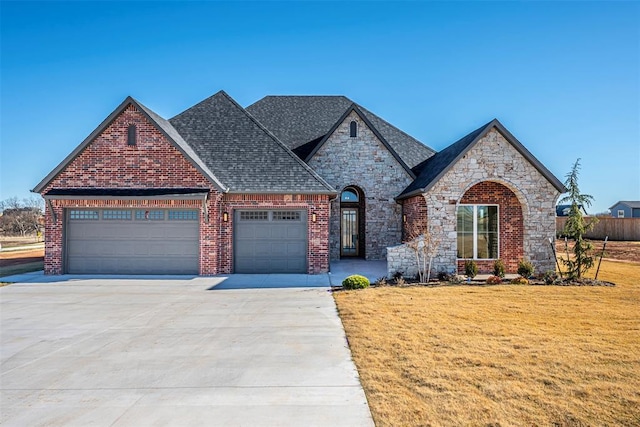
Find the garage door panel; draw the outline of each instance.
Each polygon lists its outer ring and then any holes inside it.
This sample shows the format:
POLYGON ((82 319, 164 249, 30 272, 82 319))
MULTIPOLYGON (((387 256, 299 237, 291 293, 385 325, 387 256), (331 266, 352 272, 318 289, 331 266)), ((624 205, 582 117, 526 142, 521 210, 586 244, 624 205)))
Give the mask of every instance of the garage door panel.
POLYGON ((236 212, 234 226, 234 270, 238 273, 307 273, 307 224, 305 211, 287 211, 295 214, 285 214, 281 211, 262 211, 244 211, 236 212), (283 218, 297 217, 296 220, 288 220, 283 218))
POLYGON ((146 221, 129 219, 121 220, 68 220, 66 230, 66 249, 67 269, 68 273, 103 274, 197 274, 199 269, 199 224, 197 220, 168 221, 166 214, 163 220, 146 221))

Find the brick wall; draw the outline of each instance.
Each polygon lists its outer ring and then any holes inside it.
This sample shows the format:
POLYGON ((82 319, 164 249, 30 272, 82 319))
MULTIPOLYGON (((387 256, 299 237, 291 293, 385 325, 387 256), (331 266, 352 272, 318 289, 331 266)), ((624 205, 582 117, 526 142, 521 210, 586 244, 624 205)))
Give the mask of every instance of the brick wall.
POLYGON ((220 259, 219 264, 221 273, 232 273, 234 264, 233 257, 233 228, 235 216, 234 211, 240 209, 271 209, 275 208, 296 209, 303 209, 307 211, 308 225, 308 243, 307 262, 309 274, 326 273, 329 269, 329 252, 328 248, 329 228, 329 197, 325 195, 295 195, 223 194, 219 216, 224 212, 228 213, 228 222, 221 222, 220 231, 220 259), (316 223, 312 221, 312 214, 316 214, 316 223))
POLYGON ((48 205, 46 211, 45 274, 60 274, 64 272, 63 235, 65 209, 79 207, 112 208, 191 208, 200 210, 200 275, 208 275, 233 272, 233 210, 241 208, 294 208, 307 210, 309 220, 308 273, 328 272, 329 266, 328 244, 329 204, 328 196, 312 195, 221 195, 211 184, 135 107, 129 106, 46 187, 43 194, 53 188, 164 188, 197 187, 210 189, 207 206, 209 221, 206 222, 201 200, 51 200, 58 221, 54 221, 48 205), (134 147, 127 144, 128 127, 132 124, 136 125, 137 143, 134 147), (226 224, 222 219, 222 212, 229 212, 229 220, 226 224), (311 219, 314 212, 318 220, 314 223, 311 219))
POLYGON ((402 231, 402 240, 405 241, 413 226, 427 226, 427 211, 425 199, 421 194, 407 199, 404 199, 402 203, 403 224, 402 231))
MULTIPOLYGON (((207 275, 217 273, 218 245, 218 205, 219 195, 212 185, 164 136, 131 104, 91 143, 44 189, 43 194, 53 188, 164 188, 197 187, 210 189, 208 208, 211 221, 206 223, 201 211, 200 230, 200 274, 207 275), (127 144, 128 127, 132 124, 136 126, 137 143, 134 147, 127 144)), ((202 209, 201 201, 72 200, 52 200, 57 219, 56 223, 47 205, 45 216, 45 274, 61 274, 63 270, 63 241, 64 209, 74 207, 147 207, 170 208, 186 207, 202 209)))
MULTIPOLYGON (((521 206, 515 194, 507 187, 497 182, 485 181, 472 186, 464 195, 459 204, 499 204, 499 257, 504 261, 507 273, 517 273, 518 261, 524 257, 523 242, 524 225, 521 206)), ((492 273, 494 261, 477 261, 480 273, 492 273)), ((458 260, 458 272, 464 273, 464 260, 458 260)))

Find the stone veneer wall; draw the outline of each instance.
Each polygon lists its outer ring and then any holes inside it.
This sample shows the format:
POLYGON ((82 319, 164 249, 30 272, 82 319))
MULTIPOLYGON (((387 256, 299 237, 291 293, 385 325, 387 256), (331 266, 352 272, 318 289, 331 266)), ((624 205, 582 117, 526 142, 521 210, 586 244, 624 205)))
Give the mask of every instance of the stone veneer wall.
MULTIPOLYGON (((366 259, 385 259, 387 246, 397 245, 401 240, 401 208, 394 199, 412 180, 410 176, 354 111, 338 127, 308 163, 311 167, 331 185, 339 191, 350 185, 356 186, 362 189, 365 195, 365 228, 365 251, 366 259), (356 138, 350 138, 349 126, 351 121, 356 121, 358 125, 358 133, 356 138)), ((330 259, 340 259, 340 203, 339 198, 331 202, 330 235, 330 259)))
POLYGON ((431 232, 442 237, 442 244, 434 266, 436 271, 444 270, 450 272, 457 267, 456 207, 468 189, 483 181, 493 181, 504 185, 514 193, 520 202, 523 219, 523 256, 534 264, 538 273, 554 268, 554 262, 547 239, 555 237, 555 204, 559 194, 558 190, 513 147, 497 130, 493 129, 483 138, 438 181, 428 192, 424 194, 431 232))

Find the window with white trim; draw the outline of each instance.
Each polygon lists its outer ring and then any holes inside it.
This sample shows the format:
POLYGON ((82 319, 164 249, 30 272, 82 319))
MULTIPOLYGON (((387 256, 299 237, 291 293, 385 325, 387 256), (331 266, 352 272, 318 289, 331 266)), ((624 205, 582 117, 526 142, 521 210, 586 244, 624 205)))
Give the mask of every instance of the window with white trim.
POLYGON ((457 209, 457 254, 459 259, 499 259, 499 226, 498 205, 459 205, 457 209))
POLYGON ((617 213, 617 217, 619 218, 623 218, 625 217, 625 213, 624 210, 618 210, 617 213))

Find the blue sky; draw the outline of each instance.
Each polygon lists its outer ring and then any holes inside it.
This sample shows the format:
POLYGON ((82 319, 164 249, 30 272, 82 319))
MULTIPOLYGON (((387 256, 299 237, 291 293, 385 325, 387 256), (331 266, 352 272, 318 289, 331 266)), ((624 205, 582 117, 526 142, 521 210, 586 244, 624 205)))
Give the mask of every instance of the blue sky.
POLYGON ((590 212, 602 212, 619 200, 640 200, 640 2, 206 2, 0 2, 1 25, 0 198, 24 197, 129 94, 167 119, 223 88, 244 107, 269 94, 344 94, 438 151, 495 117, 562 181, 577 157, 582 158, 581 190, 596 197, 590 212))

